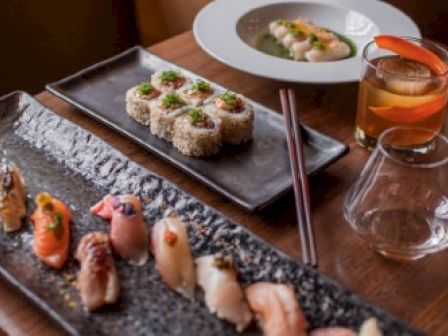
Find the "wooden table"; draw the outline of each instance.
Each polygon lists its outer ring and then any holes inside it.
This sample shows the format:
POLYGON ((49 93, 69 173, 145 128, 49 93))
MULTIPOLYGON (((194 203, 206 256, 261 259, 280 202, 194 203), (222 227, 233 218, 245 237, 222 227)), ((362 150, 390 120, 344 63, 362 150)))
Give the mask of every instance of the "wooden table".
MULTIPOLYGON (((318 251, 321 271, 381 307, 419 329, 434 335, 448 335, 448 252, 442 252, 412 263, 398 263, 386 260, 375 253, 352 231, 342 215, 342 205, 346 191, 360 172, 368 157, 368 153, 354 144, 353 135, 357 88, 356 84, 338 85, 295 85, 306 124, 349 144, 352 149, 348 155, 318 175, 313 177, 310 182, 314 223, 316 228, 318 251)), ((99 136, 129 157, 172 182, 204 202, 224 213, 236 222, 245 226, 273 245, 296 258, 300 258, 300 246, 296 229, 294 205, 292 195, 286 197, 261 213, 250 213, 240 208, 143 149, 85 116, 72 107, 47 92, 42 92, 36 96, 44 105, 99 136)), ((249 97, 279 111, 279 101, 277 91, 284 83, 256 77, 230 68, 211 58, 198 47, 191 33, 187 32, 153 46, 149 50, 164 58, 249 97)), ((18 294, 0 281, 0 327, 13 334, 32 335, 58 335, 62 334, 55 324, 18 294)))

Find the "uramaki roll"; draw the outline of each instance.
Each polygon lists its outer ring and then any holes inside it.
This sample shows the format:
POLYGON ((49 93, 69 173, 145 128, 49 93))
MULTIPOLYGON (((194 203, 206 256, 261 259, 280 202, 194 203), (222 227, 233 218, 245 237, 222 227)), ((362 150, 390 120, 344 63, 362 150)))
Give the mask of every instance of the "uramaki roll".
POLYGON ((204 111, 209 114, 217 117, 221 120, 222 134, 223 141, 232 144, 239 144, 249 140, 252 136, 254 117, 252 106, 241 96, 228 91, 215 99, 214 103, 205 106, 204 111))
POLYGON ((174 133, 174 123, 177 117, 186 112, 187 104, 176 92, 166 92, 161 95, 159 99, 151 104, 151 116, 150 129, 151 133, 168 141, 171 141, 174 133))
POLYGON ((191 105, 196 107, 203 105, 212 101, 215 91, 209 83, 201 79, 197 79, 194 83, 187 85, 183 87, 178 91, 180 96, 191 105))
POLYGON ((222 144, 221 125, 220 119, 206 113, 200 108, 192 108, 188 112, 175 120, 174 127, 173 145, 183 154, 188 156, 199 157, 209 156, 215 154, 219 151, 222 144))
POLYGON ((180 73, 179 71, 175 70, 161 70, 163 71, 158 71, 154 73, 151 77, 151 84, 157 89, 162 92, 167 91, 173 91, 177 90, 190 83, 191 81, 180 73))
POLYGON ((149 82, 144 82, 139 85, 133 87, 126 92, 126 110, 127 114, 140 123, 149 127, 150 123, 150 119, 151 109, 150 102, 157 98, 161 92, 154 88, 149 82))

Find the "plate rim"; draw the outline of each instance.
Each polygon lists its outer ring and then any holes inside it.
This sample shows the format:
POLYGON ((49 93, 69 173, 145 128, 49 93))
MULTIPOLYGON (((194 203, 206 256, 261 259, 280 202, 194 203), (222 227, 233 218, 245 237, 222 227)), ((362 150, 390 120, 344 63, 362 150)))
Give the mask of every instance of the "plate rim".
MULTIPOLYGON (((193 25, 193 33, 196 41, 207 54, 225 64, 239 70, 256 76, 295 83, 310 84, 329 84, 350 83, 359 81, 360 73, 361 69, 357 69, 357 72, 343 78, 334 78, 328 75, 323 79, 319 79, 319 76, 309 75, 304 79, 291 75, 279 74, 274 71, 267 71, 264 69, 275 68, 280 65, 289 68, 287 73, 294 73, 308 71, 303 68, 301 62, 295 62, 264 54, 250 46, 239 37, 236 31, 236 25, 239 19, 250 11, 254 9, 276 4, 287 3, 308 3, 325 4, 356 11, 369 18, 369 15, 359 10, 359 8, 354 9, 348 6, 351 2, 360 7, 375 6, 379 10, 393 11, 400 14, 402 20, 407 20, 408 27, 405 28, 408 30, 407 36, 413 35, 421 39, 421 32, 417 25, 410 16, 391 4, 377 0, 339 0, 335 1, 329 0, 247 0, 243 1, 235 0, 215 0, 202 8, 196 16, 193 25), (251 53, 254 57, 263 58, 263 67, 255 68, 252 65, 248 68, 225 55, 218 53, 210 47, 210 43, 203 35, 201 26, 208 12, 224 6, 224 1, 229 8, 235 11, 235 5, 240 11, 239 16, 229 18, 227 22, 232 22, 233 26, 226 34, 233 45, 240 49, 234 54, 251 53), (265 62, 269 62, 269 66, 266 66, 265 62)), ((352 66, 357 66, 360 62, 360 58, 356 57, 351 59, 352 66)), ((330 64, 332 61, 318 64, 330 64)), ((219 15, 214 17, 218 19, 219 15)))

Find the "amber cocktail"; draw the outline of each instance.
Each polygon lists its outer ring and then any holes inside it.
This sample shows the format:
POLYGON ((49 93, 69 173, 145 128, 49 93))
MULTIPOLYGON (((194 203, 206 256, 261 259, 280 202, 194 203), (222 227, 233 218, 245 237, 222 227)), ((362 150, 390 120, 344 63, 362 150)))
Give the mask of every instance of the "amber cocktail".
MULTIPOLYGON (((436 43, 410 38, 401 38, 383 35, 375 37, 375 41, 368 44, 363 51, 362 77, 360 82, 356 124, 355 138, 360 145, 370 149, 376 146, 379 135, 385 130, 392 127, 401 125, 422 127, 439 133, 442 127, 447 106, 448 51, 436 43)), ((405 146, 414 145, 423 145, 431 140, 427 136, 434 133, 416 131, 411 136, 407 134, 402 138, 396 138, 397 143, 405 146)))

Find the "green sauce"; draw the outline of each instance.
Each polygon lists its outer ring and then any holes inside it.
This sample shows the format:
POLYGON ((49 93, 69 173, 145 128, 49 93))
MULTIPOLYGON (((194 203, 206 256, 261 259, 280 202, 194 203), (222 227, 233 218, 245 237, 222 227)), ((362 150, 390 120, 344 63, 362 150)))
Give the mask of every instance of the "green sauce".
MULTIPOLYGON (((289 50, 282 45, 274 36, 267 32, 260 35, 257 40, 255 46, 258 50, 264 53, 269 55, 291 60, 293 59, 289 50)), ((325 30, 333 33, 342 41, 348 44, 350 51, 348 58, 356 56, 357 52, 357 47, 354 41, 346 36, 333 31, 328 29, 325 30)))

